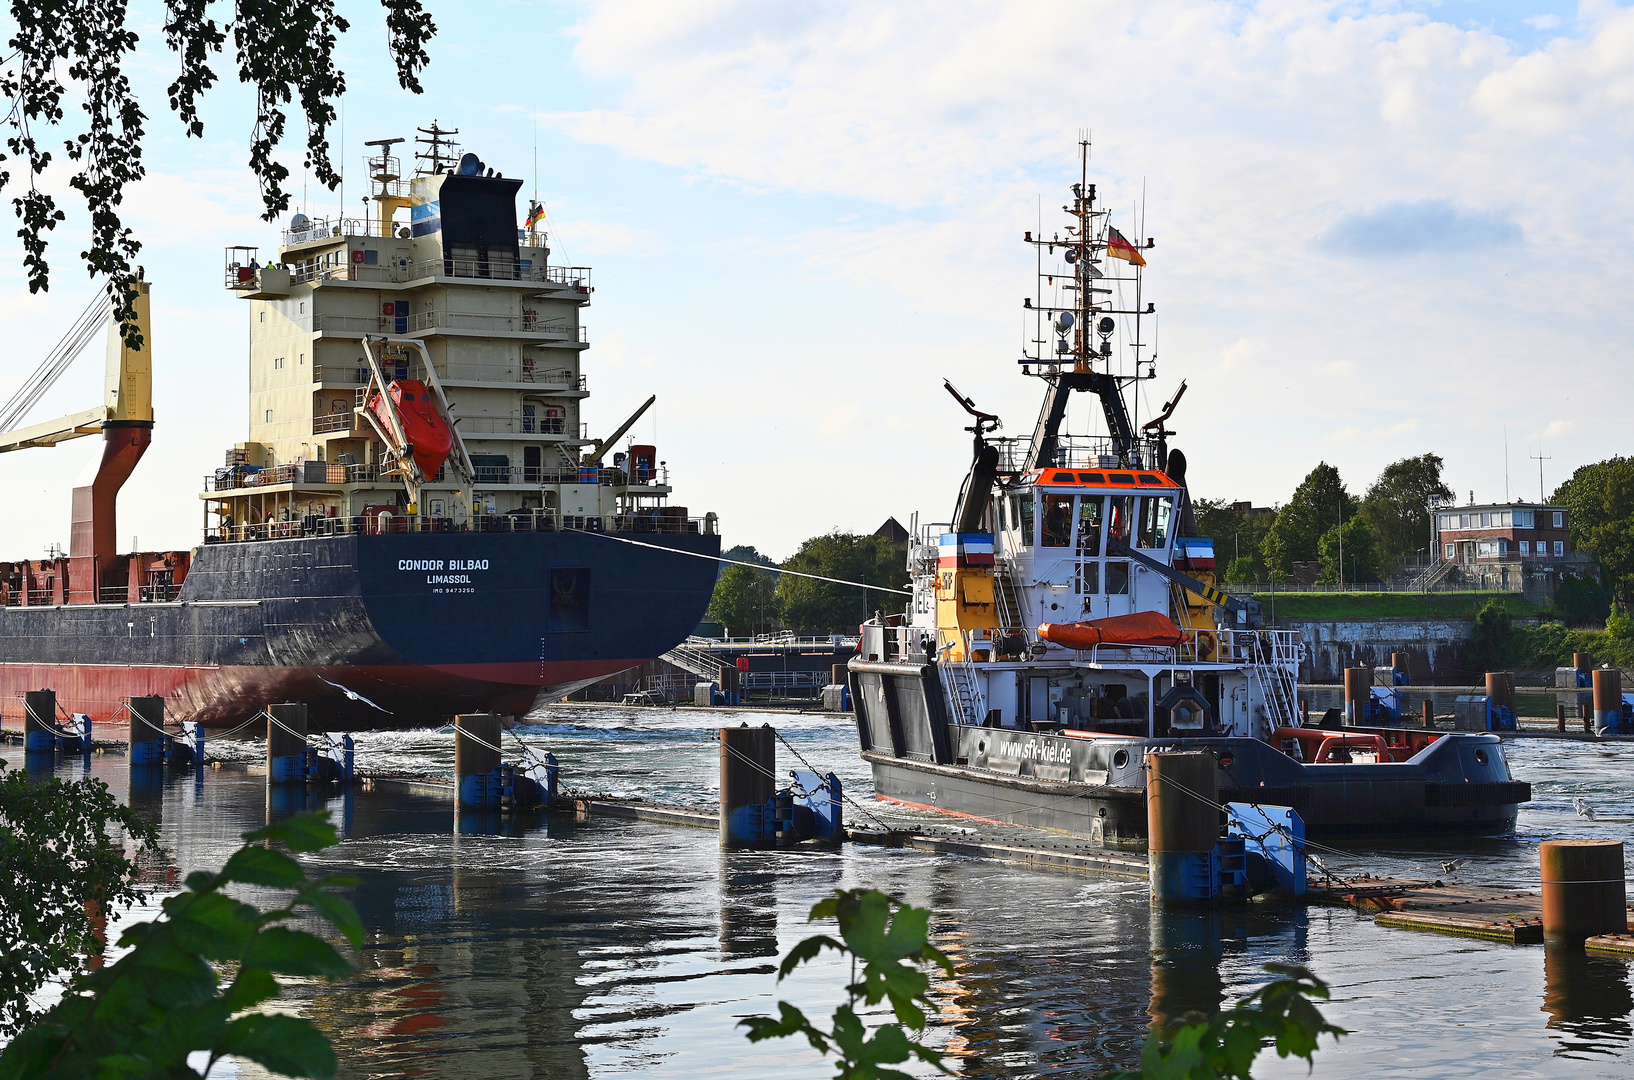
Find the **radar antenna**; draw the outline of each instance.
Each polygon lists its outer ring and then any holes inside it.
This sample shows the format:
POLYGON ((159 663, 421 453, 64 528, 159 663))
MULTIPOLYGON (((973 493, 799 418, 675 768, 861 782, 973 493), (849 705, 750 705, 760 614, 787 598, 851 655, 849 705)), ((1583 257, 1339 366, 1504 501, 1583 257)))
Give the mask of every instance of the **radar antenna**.
POLYGON ((456 151, 459 144, 446 137, 459 134, 459 129, 442 129, 435 118, 430 127, 415 129, 427 137, 414 139, 416 143, 427 146, 427 151, 416 153, 416 159, 424 163, 419 170, 422 174, 428 173, 433 175, 451 171, 458 158, 456 151))

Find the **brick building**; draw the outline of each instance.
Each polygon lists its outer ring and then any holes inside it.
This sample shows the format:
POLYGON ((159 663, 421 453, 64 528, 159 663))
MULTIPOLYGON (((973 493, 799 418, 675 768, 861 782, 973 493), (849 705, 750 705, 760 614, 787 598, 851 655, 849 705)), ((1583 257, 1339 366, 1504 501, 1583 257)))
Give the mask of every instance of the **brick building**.
POLYGON ((1574 551, 1569 534, 1569 510, 1563 506, 1514 502, 1437 508, 1436 515, 1435 578, 1447 580, 1455 576, 1463 582, 1488 588, 1540 593, 1550 598, 1562 578, 1568 576, 1599 577, 1592 556, 1574 551))

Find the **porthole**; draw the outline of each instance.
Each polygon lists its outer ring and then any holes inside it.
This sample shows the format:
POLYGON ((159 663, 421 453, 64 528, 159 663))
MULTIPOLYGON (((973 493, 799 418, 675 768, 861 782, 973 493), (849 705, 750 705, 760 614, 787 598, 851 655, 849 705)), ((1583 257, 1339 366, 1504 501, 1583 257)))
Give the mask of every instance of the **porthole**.
POLYGON ((1235 759, 1234 754, 1227 752, 1219 756, 1218 761, 1219 768, 1228 769, 1232 767, 1235 759))
POLYGON ((1126 749, 1120 749, 1114 752, 1112 759, 1112 764, 1115 769, 1121 770, 1127 766, 1129 761, 1129 755, 1126 749))
POLYGON ((985 753, 986 749, 986 745, 985 741, 978 741, 978 753, 985 753))
POLYGON ((1477 764, 1482 765, 1488 764, 1489 758, 1487 751, 1481 747, 1474 750, 1474 757, 1477 764))
POLYGON ((1107 808, 1103 806, 1098 809, 1098 816, 1104 819, 1107 815, 1107 808))

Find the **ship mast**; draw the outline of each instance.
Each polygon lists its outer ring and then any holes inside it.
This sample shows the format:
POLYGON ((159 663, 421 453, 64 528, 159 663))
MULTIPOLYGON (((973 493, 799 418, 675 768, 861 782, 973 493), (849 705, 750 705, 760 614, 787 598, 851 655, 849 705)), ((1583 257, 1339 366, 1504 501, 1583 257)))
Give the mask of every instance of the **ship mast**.
MULTIPOLYGON (((1053 284, 1056 276, 1071 276, 1073 283, 1058 287, 1076 291, 1076 297, 1065 303, 1047 302, 1040 288, 1037 304, 1029 298, 1025 305, 1037 308, 1037 318, 1048 320, 1058 338, 1053 352, 1047 352, 1048 337, 1040 332, 1033 340, 1037 353, 1023 356, 1024 372, 1044 379, 1049 385, 1023 468, 1030 470, 1057 463, 1067 403, 1073 391, 1092 393, 1099 398, 1114 453, 1120 465, 1131 468, 1142 460, 1136 434, 1123 395, 1124 385, 1141 379, 1138 362, 1133 376, 1121 376, 1113 373, 1111 337, 1117 326, 1111 315, 1142 315, 1137 298, 1136 310, 1116 310, 1109 301, 1096 303, 1096 287, 1098 256, 1108 249, 1108 211, 1095 209, 1096 187, 1088 181, 1089 140, 1086 133, 1080 140, 1080 181, 1072 185, 1073 203, 1061 207, 1077 224, 1068 227, 1068 239, 1027 233, 1024 239, 1039 251, 1039 279, 1053 284), (1044 274, 1041 255, 1046 247, 1052 256, 1060 246, 1071 269, 1069 275, 1044 274), (1097 370, 1097 361, 1104 361, 1104 370, 1097 370)), ((1135 269, 1138 291, 1140 278, 1138 265, 1135 269)))

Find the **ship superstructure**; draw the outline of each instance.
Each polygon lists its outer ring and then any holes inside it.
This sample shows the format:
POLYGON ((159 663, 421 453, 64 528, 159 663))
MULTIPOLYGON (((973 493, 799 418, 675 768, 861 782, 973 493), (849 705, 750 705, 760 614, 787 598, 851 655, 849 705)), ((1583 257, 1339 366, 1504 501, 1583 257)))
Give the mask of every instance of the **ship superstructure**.
POLYGON ((907 558, 913 597, 907 611, 867 622, 851 671, 861 745, 881 797, 974 817, 1071 831, 1111 843, 1144 837, 1144 754, 1157 746, 1214 748, 1222 764, 1221 790, 1259 803, 1294 806, 1317 831, 1405 827, 1500 832, 1512 827, 1527 785, 1513 782, 1496 736, 1306 730, 1296 697, 1301 647, 1296 632, 1265 627, 1253 600, 1227 595, 1216 586, 1213 542, 1196 534, 1182 451, 1169 448, 1169 423, 1186 386, 1144 424, 1127 407, 1133 385, 1156 378, 1155 358, 1141 336, 1156 308, 1144 298, 1144 254, 1155 245, 1125 238, 1098 203, 1084 142, 1064 230, 1023 236, 1038 255, 1038 289, 1024 303, 1033 331, 1018 364, 1045 386, 1042 406, 1030 437, 995 438, 999 420, 947 385, 972 420, 973 462, 948 524, 914 524, 907 558), (1067 422, 1075 394, 1093 401, 1103 432, 1072 435, 1067 422))
POLYGON ((618 439, 592 440, 580 409, 589 392, 580 361, 589 339, 579 315, 594 293, 590 268, 552 265, 546 232, 518 225, 516 210, 521 181, 500 176, 469 152, 449 166, 446 132, 432 126, 437 142, 428 164, 442 169, 405 177, 391 140, 381 140, 369 162, 372 214, 363 219, 294 217, 273 260, 263 267, 256 248, 228 248, 225 285, 251 304, 249 440, 230 449, 223 467, 205 482, 211 529, 223 538, 266 534, 265 525, 307 522, 307 528, 332 532, 337 522, 384 514, 464 525, 474 519, 527 517, 580 522, 618 518, 685 521, 686 510, 668 507, 667 471, 649 444, 604 454, 618 439), (369 401, 385 381, 418 382, 446 408, 463 449, 416 485, 387 425, 370 422, 369 401))
MULTIPOLYGON (((434 122, 419 170, 406 176, 390 139, 371 144, 369 214, 358 218, 292 217, 272 258, 246 246, 227 249, 225 287, 250 302, 250 435, 205 476, 203 542, 190 550, 122 555, 114 551, 114 495, 149 441, 158 409, 128 420, 141 395, 114 396, 129 372, 151 385, 149 357, 110 334, 108 405, 0 438, 0 452, 100 432, 108 446, 96 483, 75 492, 74 544, 70 555, 0 564, 0 713, 14 715, 23 689, 53 688, 64 708, 102 721, 120 714, 129 696, 164 695, 169 717, 217 727, 242 723, 273 701, 307 701, 317 721, 334 728, 415 726, 467 711, 525 712, 536 702, 654 658, 686 638, 703 614, 713 587, 720 544, 715 519, 671 504, 668 471, 653 445, 619 443, 654 399, 601 438, 592 438, 580 410, 589 390, 580 362, 589 343, 579 315, 593 295, 589 268, 555 266, 535 212, 518 227, 519 181, 498 175, 472 154, 458 155, 434 122)), ((137 310, 150 352, 146 284, 139 284, 137 310)))

